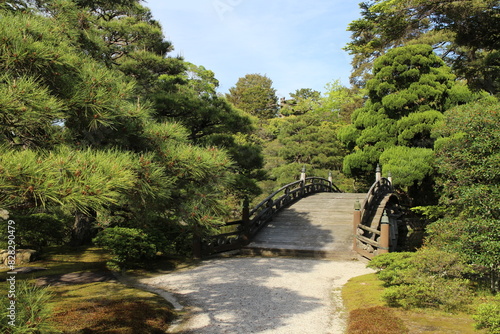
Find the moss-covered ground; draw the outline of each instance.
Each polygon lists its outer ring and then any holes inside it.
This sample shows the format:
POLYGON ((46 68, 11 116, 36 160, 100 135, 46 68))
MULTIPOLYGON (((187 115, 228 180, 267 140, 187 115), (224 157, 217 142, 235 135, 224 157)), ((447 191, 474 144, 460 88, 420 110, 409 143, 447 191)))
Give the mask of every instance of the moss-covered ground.
POLYGON ((342 295, 345 306, 349 314, 347 334, 402 334, 406 333, 411 334, 423 333, 428 334, 472 334, 485 333, 487 332, 474 329, 474 321, 471 316, 474 310, 474 305, 479 301, 471 300, 470 312, 449 313, 432 309, 404 310, 406 309, 388 307, 381 296, 384 290, 383 281, 379 281, 375 273, 352 278, 343 288, 342 295))
MULTIPOLYGON (((51 322, 55 332, 64 333, 111 333, 115 334, 150 333, 164 333, 177 315, 169 303, 157 295, 124 285, 118 281, 112 279, 104 282, 82 281, 65 285, 55 284, 46 288, 52 293, 50 305, 52 312, 51 322)), ((107 254, 101 249, 91 247, 75 249, 56 248, 45 251, 41 260, 31 263, 25 267, 42 267, 47 269, 26 274, 18 274, 16 280, 28 280, 35 282, 38 277, 59 277, 59 275, 92 272, 112 276, 107 273, 106 262, 108 258, 107 254)), ((7 284, 0 283, 0 293, 5 296, 7 292, 7 284)), ((0 280, 4 281, 7 274, 7 269, 0 269, 0 280)), ((176 266, 170 262, 161 267, 176 266)))

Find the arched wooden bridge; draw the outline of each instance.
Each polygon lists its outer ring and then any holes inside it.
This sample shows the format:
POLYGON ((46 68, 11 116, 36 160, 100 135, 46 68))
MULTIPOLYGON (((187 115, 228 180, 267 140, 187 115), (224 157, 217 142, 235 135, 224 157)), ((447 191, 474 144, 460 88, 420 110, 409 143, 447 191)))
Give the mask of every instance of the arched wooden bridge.
POLYGON ((270 255, 307 256, 343 259, 352 259, 357 253, 369 259, 378 254, 396 250, 403 211, 399 204, 399 200, 393 189, 390 178, 382 178, 378 167, 375 182, 367 193, 343 193, 332 182, 331 177, 327 179, 314 177, 306 177, 304 170, 300 180, 286 185, 273 193, 251 210, 245 204, 241 220, 229 223, 226 228, 233 231, 226 233, 208 237, 202 240, 196 249, 195 255, 202 257, 227 251, 239 249, 243 254, 270 255))

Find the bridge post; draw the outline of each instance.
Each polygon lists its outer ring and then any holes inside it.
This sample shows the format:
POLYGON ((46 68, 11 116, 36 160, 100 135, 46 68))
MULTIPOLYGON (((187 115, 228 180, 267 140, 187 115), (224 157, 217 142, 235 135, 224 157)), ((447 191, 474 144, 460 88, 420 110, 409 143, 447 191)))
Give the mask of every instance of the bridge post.
POLYGON ((306 168, 307 167, 303 166, 300 177, 300 181, 305 182, 306 178, 306 168))
POLYGON ((353 251, 357 251, 357 238, 356 238, 358 226, 361 222, 361 205, 358 199, 355 203, 354 205, 353 220, 353 251))
POLYGON ((195 229, 192 241, 192 250, 194 259, 201 259, 202 257, 202 239, 199 235, 195 229))
POLYGON ((392 186, 392 180, 393 182, 392 178, 392 174, 389 170, 387 178, 391 184, 392 186))
POLYGON ((380 248, 379 246, 378 254, 384 254, 389 252, 389 247, 390 247, 389 243, 390 237, 390 229, 389 216, 388 218, 387 213, 384 209, 384 212, 380 222, 380 231, 381 233, 379 242, 380 248))
POLYGON ((300 179, 301 182, 300 187, 300 197, 303 197, 305 193, 306 174, 306 169, 305 165, 304 165, 301 172, 300 179))
POLYGON ((379 164, 377 164, 376 171, 376 178, 375 182, 377 182, 381 180, 381 169, 379 164))
POLYGON ((249 201, 247 196, 245 196, 243 203, 242 214, 243 234, 243 239, 245 243, 249 243, 250 225, 250 216, 249 201))

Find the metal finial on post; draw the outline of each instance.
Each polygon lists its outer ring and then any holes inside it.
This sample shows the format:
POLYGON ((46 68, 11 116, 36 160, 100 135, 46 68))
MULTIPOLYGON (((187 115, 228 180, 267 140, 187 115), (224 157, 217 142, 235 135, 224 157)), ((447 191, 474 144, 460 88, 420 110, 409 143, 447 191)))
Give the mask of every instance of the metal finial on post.
POLYGON ((380 181, 381 177, 381 169, 379 164, 377 164, 376 171, 376 182, 380 181))

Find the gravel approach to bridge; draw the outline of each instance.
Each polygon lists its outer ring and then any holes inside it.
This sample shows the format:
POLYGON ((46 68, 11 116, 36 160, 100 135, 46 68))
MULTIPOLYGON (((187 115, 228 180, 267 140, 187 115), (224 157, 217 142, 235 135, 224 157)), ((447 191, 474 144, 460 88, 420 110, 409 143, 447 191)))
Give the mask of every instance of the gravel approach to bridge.
POLYGON ((170 328, 169 333, 179 333, 220 334, 224 333, 307 334, 343 334, 346 326, 346 315, 343 308, 340 292, 342 287, 350 278, 373 272, 366 267, 366 262, 362 260, 341 261, 305 258, 271 257, 235 257, 213 259, 203 262, 197 267, 141 280, 141 284, 168 291, 175 299, 175 305, 183 305, 184 317, 170 328))

